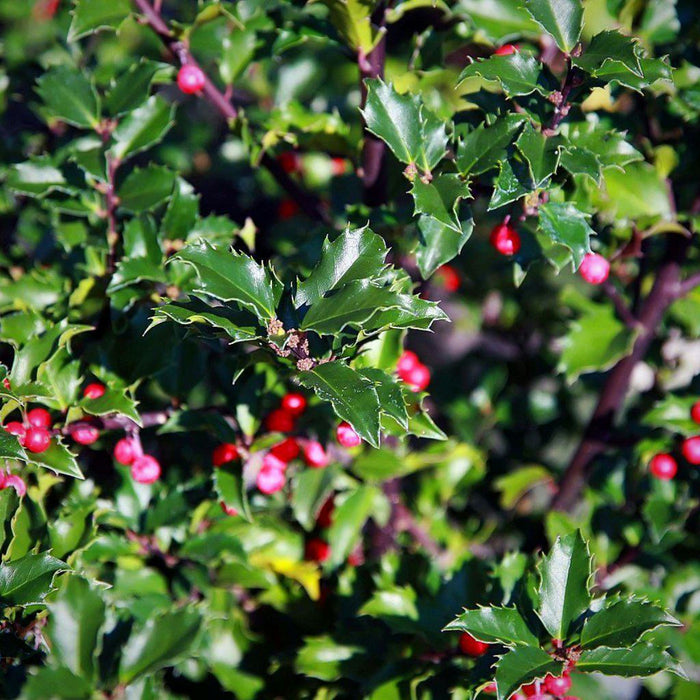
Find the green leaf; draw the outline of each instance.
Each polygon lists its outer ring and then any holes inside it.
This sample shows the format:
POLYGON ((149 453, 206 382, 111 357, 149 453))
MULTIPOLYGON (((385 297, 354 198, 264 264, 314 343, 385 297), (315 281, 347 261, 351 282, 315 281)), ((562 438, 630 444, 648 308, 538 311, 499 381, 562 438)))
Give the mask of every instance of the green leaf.
POLYGON ((539 644, 538 639, 528 627, 525 621, 516 608, 500 607, 481 607, 474 610, 467 610, 446 626, 444 631, 460 631, 467 632, 480 641, 490 644, 499 643, 509 646, 525 645, 535 647, 539 644))
POLYGON ((103 29, 116 29, 132 10, 129 0, 76 0, 72 19, 67 38, 68 42, 73 42, 85 36, 103 29))
POLYGON ((379 399, 382 413, 393 418, 404 428, 408 429, 408 416, 401 385, 397 377, 379 369, 372 368, 360 369, 360 373, 372 382, 377 392, 379 399))
POLYGON ((119 124, 113 133, 113 145, 111 150, 112 154, 118 161, 122 161, 162 140, 173 124, 174 107, 158 96, 152 96, 142 105, 129 113, 119 124))
POLYGON ((38 158, 36 159, 13 165, 9 170, 6 182, 10 189, 22 194, 41 197, 55 190, 64 188, 67 184, 62 172, 58 169, 46 158, 38 158))
POLYGON ((579 267, 585 255, 591 251, 590 244, 590 236, 596 234, 588 223, 585 214, 578 209, 571 203, 548 202, 539 207, 539 230, 550 238, 553 242, 562 244, 572 251, 575 269, 579 267))
POLYGON ((636 220, 642 217, 657 217, 667 220, 672 219, 672 213, 666 185, 653 166, 647 163, 633 163, 623 170, 615 168, 604 170, 604 176, 605 188, 610 211, 618 218, 636 220))
POLYGON ((528 165, 532 185, 534 189, 542 188, 557 169, 561 144, 558 138, 545 136, 540 132, 536 130, 528 123, 515 143, 517 150, 521 153, 528 165))
POLYGON ((469 187, 457 174, 440 174, 429 183, 425 183, 418 177, 414 182, 411 191, 414 200, 415 214, 422 214, 430 216, 443 225, 451 229, 458 235, 462 235, 462 228, 456 211, 460 201, 470 197, 469 187))
POLYGON ((643 77, 640 60, 636 50, 637 44, 634 38, 625 35, 618 31, 612 30, 605 30, 595 35, 588 46, 583 52, 581 56, 572 58, 572 63, 587 72, 595 75, 597 70, 604 66, 609 61, 615 61, 621 63, 629 70, 638 76, 643 77))
POLYGON ((228 506, 235 508, 244 519, 250 522, 252 519, 243 477, 243 462, 233 462, 214 469, 214 484, 218 498, 228 506))
POLYGON ((99 593, 84 579, 77 576, 70 576, 65 579, 60 591, 47 606, 49 610, 48 636, 51 641, 52 656, 76 675, 82 678, 93 679, 95 675, 99 634, 105 619, 105 605, 99 593))
POLYGON ((418 225, 420 236, 418 247, 416 251, 416 258, 421 275, 425 279, 431 277, 440 266, 448 262, 457 256, 471 236, 474 228, 474 221, 470 215, 468 219, 460 221, 460 229, 458 233, 451 227, 443 224, 431 216, 424 215, 419 218, 418 225))
POLYGON ((28 454, 28 461, 51 470, 58 474, 62 474, 80 479, 85 479, 74 455, 68 449, 58 438, 52 438, 50 445, 44 452, 28 454))
POLYGON ((80 362, 73 359, 65 347, 60 349, 47 361, 40 366, 37 373, 37 380, 50 389, 52 397, 60 410, 65 411, 75 403, 82 380, 80 362))
POLYGON ((599 160, 603 168, 614 167, 623 168, 633 161, 641 160, 643 156, 626 140, 624 134, 610 129, 599 124, 597 118, 590 116, 587 122, 571 123, 563 123, 562 132, 567 136, 571 146, 590 152, 599 160))
POLYGON ((51 668, 47 666, 38 667, 37 673, 29 676, 26 684, 22 689, 24 698, 28 700, 44 700, 58 698, 69 700, 87 700, 93 696, 93 684, 86 679, 72 673, 66 668, 51 668))
POLYGON ((466 67, 462 72, 459 79, 460 83, 469 78, 478 76, 487 81, 498 82, 506 95, 510 97, 528 95, 535 91, 537 91, 546 96, 553 88, 543 75, 541 63, 532 56, 518 52, 504 56, 493 55, 486 59, 479 59, 466 67))
POLYGON ((639 63, 642 73, 641 77, 622 62, 614 60, 607 62, 595 72, 595 77, 605 84, 615 82, 641 93, 645 89, 652 87, 657 82, 667 83, 670 87, 672 80, 672 70, 667 58, 640 58, 639 63))
POLYGON ((372 446, 378 447, 380 426, 379 415, 381 409, 377 392, 369 380, 356 371, 338 361, 322 363, 313 369, 299 373, 299 380, 304 387, 312 389, 321 400, 331 403, 335 412, 341 419, 350 423, 358 434, 372 446))
POLYGON ((70 567, 66 563, 46 554, 29 554, 17 560, 0 564, 0 601, 6 606, 35 604, 41 602, 51 590, 54 577, 58 572, 69 571, 70 567))
POLYGON ((329 566, 338 566, 344 563, 356 543, 367 520, 374 511, 378 500, 383 497, 379 489, 373 486, 363 485, 358 488, 334 509, 332 524, 328 531, 328 539, 331 550, 329 561, 329 566))
POLYGON ((391 628, 392 632, 414 634, 420 630, 419 624, 420 614, 418 609, 416 592, 412 587, 405 585, 400 586, 394 585, 389 588, 375 591, 370 599, 364 603, 358 612, 359 615, 368 615, 382 620, 391 628))
POLYGON ((328 497, 332 493, 333 483, 337 475, 335 470, 331 467, 321 469, 308 469, 298 472, 294 477, 291 500, 291 506, 296 519, 307 532, 314 529, 319 512, 328 497))
POLYGON ((129 684, 138 678, 154 672, 174 662, 189 650, 197 636, 201 621, 200 614, 192 610, 182 610, 170 612, 150 618, 141 628, 133 632, 123 649, 119 671, 119 683, 129 684))
POLYGON ((356 51, 361 50, 365 55, 370 53, 382 36, 375 28, 371 19, 376 4, 375 0, 312 0, 312 2, 320 2, 328 7, 331 21, 348 47, 356 51))
POLYGON ((668 671, 677 675, 682 678, 687 677, 680 665, 664 650, 650 643, 638 643, 628 648, 620 649, 614 649, 603 647, 591 650, 584 650, 576 664, 576 669, 581 672, 594 673, 626 677, 643 677, 653 675, 662 671, 668 671))
POLYGON ((525 7, 536 22, 541 26, 543 30, 551 35, 561 50, 569 54, 579 40, 583 24, 583 6, 581 0, 526 0, 525 7))
POLYGON ((343 670, 353 657, 361 655, 363 651, 362 647, 339 643, 329 636, 309 637, 304 640, 304 645, 299 649, 294 666, 296 672, 307 676, 325 681, 336 681, 343 678, 345 674, 343 670))
POLYGON ((642 420, 645 425, 661 428, 667 431, 679 433, 687 437, 696 436, 700 431, 698 424, 691 417, 690 413, 692 407, 698 400, 696 396, 680 396, 669 394, 654 405, 650 411, 646 413, 642 420))
POLYGON ((176 259, 193 266, 197 272, 198 282, 195 291, 206 294, 221 301, 228 302, 232 301, 253 312, 261 321, 266 322, 274 318, 282 291, 282 285, 268 268, 258 263, 250 256, 223 248, 215 248, 203 238, 194 243, 190 244, 171 259, 176 259))
POLYGON ((141 425, 141 418, 137 409, 138 402, 133 399, 128 390, 120 386, 112 386, 108 384, 105 388, 105 392, 100 398, 83 398, 80 402, 80 408, 86 413, 91 415, 100 416, 115 414, 130 417, 136 424, 141 425))
POLYGON ((117 78, 114 85, 107 95, 105 101, 105 106, 111 115, 116 116, 127 113, 137 108, 148 98, 152 83, 157 73, 161 72, 172 71, 171 67, 165 63, 143 59, 117 78))
POLYGON ((596 154, 587 149, 574 146, 568 146, 561 151, 560 158, 561 166, 574 175, 586 175, 594 179, 598 185, 602 177, 602 166, 600 160, 596 154))
POLYGON ((558 537, 547 556, 542 560, 538 568, 540 576, 538 616, 552 637, 563 641, 568 637, 574 624, 587 609, 591 601, 589 582, 592 571, 592 562, 587 545, 579 531, 563 537, 558 537))
POLYGON ((7 433, 4 429, 0 429, 0 459, 12 459, 24 461, 28 461, 27 454, 24 449, 19 443, 17 436, 7 433))
POLYGON ((515 114, 509 114, 497 119, 493 125, 489 126, 483 123, 460 140, 457 146, 456 160, 457 166, 463 175, 478 175, 497 167, 505 157, 509 146, 526 121, 523 116, 515 114))
POLYGON ((161 225, 165 237, 171 239, 184 238, 193 229, 199 210, 199 197, 194 192, 194 188, 182 178, 178 177, 175 186, 174 191, 161 225))
POLYGON ((661 608, 647 601, 623 599, 615 602, 611 605, 597 612, 585 622, 581 635, 581 644, 582 648, 599 647, 626 648, 632 646, 646 632, 663 625, 677 626, 682 624, 661 608))
POLYGON ((139 213, 150 210, 165 200, 172 192, 176 176, 172 171, 165 167, 150 165, 143 169, 134 169, 119 187, 117 193, 120 200, 120 207, 128 212, 139 213))
POLYGON ((513 509, 525 495, 540 486, 552 482, 552 476, 546 468, 538 465, 529 465, 511 471, 495 480, 494 484, 500 493, 500 504, 505 509, 513 509))
POLYGON ((385 268, 384 260, 388 252, 384 240, 366 227, 354 230, 347 229, 331 242, 328 237, 324 241, 320 260, 306 280, 298 282, 294 301, 296 308, 317 302, 329 292, 353 281, 371 279, 381 274, 385 268))
POLYGON ((510 650, 498 660, 496 667, 495 680, 497 687, 497 694, 498 700, 506 700, 523 685, 538 679, 542 679, 548 674, 560 676, 564 669, 563 662, 555 660, 545 651, 536 647, 524 646, 519 646, 510 650))
POLYGON ((517 200, 533 191, 534 187, 528 165, 522 158, 521 154, 513 148, 509 152, 508 157, 501 161, 499 173, 494 184, 494 191, 487 210, 493 210, 517 200))
POLYGON ((100 116, 99 98, 93 84, 78 70, 65 66, 57 66, 42 75, 37 81, 38 85, 37 92, 42 99, 51 117, 68 123, 78 127, 93 128, 99 126, 100 116))
POLYGON ((414 164, 423 172, 430 172, 445 155, 448 142, 445 124, 427 109, 418 95, 400 94, 391 85, 379 80, 366 80, 368 93, 365 107, 362 113, 369 131, 384 140, 397 158, 407 164, 414 164))

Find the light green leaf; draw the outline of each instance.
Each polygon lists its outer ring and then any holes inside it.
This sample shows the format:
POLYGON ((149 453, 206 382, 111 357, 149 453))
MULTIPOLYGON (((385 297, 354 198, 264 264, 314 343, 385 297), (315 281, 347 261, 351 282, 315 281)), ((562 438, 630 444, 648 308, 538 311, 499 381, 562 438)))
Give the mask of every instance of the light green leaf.
POLYGON ((382 36, 374 27, 371 18, 376 5, 375 0, 312 0, 312 2, 320 2, 328 7, 331 21, 348 47, 356 51, 360 50, 366 55, 372 50, 382 36))
POLYGON ((457 256, 471 236, 474 226, 474 222, 471 216, 465 220, 460 221, 460 229, 458 233, 451 227, 443 224, 431 216, 424 216, 419 217, 418 224, 420 235, 418 247, 416 251, 416 258, 421 275, 425 279, 431 277, 440 266, 448 262, 457 256))
POLYGON ((6 183, 10 189, 25 195, 41 197, 57 189, 63 189, 67 184, 62 172, 58 169, 46 158, 38 158, 36 159, 13 165, 9 170, 6 183))
POLYGON ((239 461, 235 461, 214 469, 214 484, 218 498, 228 506, 235 508, 244 519, 250 522, 252 518, 243 477, 243 464, 239 461))
POLYGON ((51 470, 58 474, 62 474, 80 479, 85 479, 75 457, 61 441, 57 437, 52 439, 48 449, 40 453, 28 453, 28 461, 51 470))
POLYGON ((172 67, 165 63, 142 59, 141 61, 133 65, 116 79, 114 85, 108 93, 105 100, 105 108, 115 117, 129 112, 139 107, 148 98, 152 83, 157 74, 172 72, 172 67))
POLYGON ((561 143, 558 138, 545 136, 540 132, 535 130, 531 125, 527 124, 516 142, 516 147, 527 163, 533 189, 543 188, 558 166, 561 143))
POLYGON ((328 538, 331 554, 329 560, 329 566, 338 566, 344 563, 356 543, 367 520, 374 512, 377 499, 382 497, 381 493, 375 486, 363 485, 358 488, 334 509, 332 524, 328 531, 328 538))
POLYGON ((539 230, 550 238, 553 242, 562 244, 572 251, 575 268, 578 268, 586 254, 590 252, 590 236, 596 234, 587 222, 586 215, 569 202, 565 203, 549 202, 539 206, 539 230))
POLYGON ((478 175, 497 167, 507 154, 507 149, 526 121, 522 115, 510 114, 498 118, 494 124, 490 126, 482 123, 458 142, 456 158, 457 167, 463 175, 478 175))
POLYGON ((72 19, 67 38, 69 42, 73 42, 87 35, 103 29, 116 29, 132 10, 129 0, 76 0, 72 19))
POLYGON ((561 50, 569 54, 579 40, 583 24, 583 5, 581 0, 526 0, 525 7, 536 22, 541 26, 543 30, 551 35, 561 50))
POLYGON ((414 200, 415 214, 422 214, 430 216, 443 225, 449 227, 458 235, 462 235, 462 228, 457 213, 457 208, 461 200, 470 197, 469 187, 457 174, 441 174, 426 184, 420 179, 416 177, 411 190, 411 194, 414 200))
POLYGON ((589 73, 594 74, 609 61, 615 61, 620 63, 639 77, 643 77, 643 72, 640 64, 640 60, 636 50, 637 44, 634 38, 625 35, 618 31, 612 30, 604 30, 593 37, 590 44, 586 47, 581 56, 572 58, 572 63, 589 73))

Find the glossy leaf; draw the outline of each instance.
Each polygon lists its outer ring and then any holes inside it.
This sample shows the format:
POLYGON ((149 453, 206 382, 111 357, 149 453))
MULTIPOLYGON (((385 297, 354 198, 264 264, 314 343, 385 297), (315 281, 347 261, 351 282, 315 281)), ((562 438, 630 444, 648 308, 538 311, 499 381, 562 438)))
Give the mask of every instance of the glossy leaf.
POLYGON ((547 202, 539 207, 539 229, 550 238, 553 242, 562 244, 571 250, 575 267, 578 268, 586 254, 590 252, 590 236, 595 233, 588 223, 586 215, 570 203, 547 202))
POLYGON ((605 647, 583 651, 577 663, 577 670, 584 672, 627 677, 641 677, 653 675, 665 670, 685 678, 685 673, 678 663, 664 650, 652 644, 642 642, 628 648, 618 649, 613 649, 605 647))
POLYGON ((424 215, 419 217, 418 224, 420 235, 418 247, 416 251, 416 258, 422 278, 427 279, 432 276, 439 267, 456 257, 461 251, 473 232, 474 222, 470 215, 468 219, 459 221, 459 232, 451 226, 447 226, 431 216, 424 215))
POLYGON ((456 162, 459 169, 462 174, 478 175, 497 167, 505 155, 507 149, 523 126, 525 122, 521 115, 510 114, 497 119, 491 127, 483 123, 460 140, 457 145, 456 162))
POLYGON ((534 647, 538 645, 538 640, 516 608, 500 607, 481 607, 477 609, 465 611, 445 627, 445 631, 460 631, 467 632, 477 639, 488 644, 499 643, 509 646, 525 645, 534 647))
POLYGON ((243 477, 243 466, 242 462, 232 462, 215 469, 214 474, 214 484, 219 500, 226 504, 227 506, 235 508, 242 517, 249 521, 251 520, 251 513, 250 509, 243 477))
POLYGON ((460 200, 470 198, 469 186, 462 181, 458 175, 448 174, 441 174, 428 183, 425 183, 419 179, 415 179, 411 192, 414 200, 415 214, 422 214, 430 216, 444 226, 448 227, 458 235, 462 234, 461 224, 457 216, 457 208, 460 200))
POLYGON ((120 199, 120 207, 127 211, 138 213, 148 211, 164 201, 172 192, 175 180, 175 174, 167 168, 152 165, 142 169, 136 169, 131 172, 118 189, 118 195, 120 199))
POLYGON ((67 66, 57 66, 39 78, 37 92, 42 99, 47 111, 51 118, 61 120, 78 127, 89 128, 94 128, 98 126, 100 118, 100 106, 96 90, 84 74, 67 66))
POLYGON ((30 462, 46 468, 58 474, 62 474, 79 479, 84 479, 84 476, 79 466, 75 457, 65 445, 57 438, 52 438, 50 445, 44 452, 38 453, 31 453, 28 456, 30 462))
POLYGON ((556 660, 543 650, 536 647, 526 646, 520 646, 510 650, 497 661, 495 677, 498 700, 506 700, 523 685, 527 684, 537 679, 542 679, 548 674, 559 676, 563 670, 563 662, 556 660))
POLYGON ((41 197, 55 190, 66 186, 66 181, 61 171, 45 158, 14 164, 9 171, 7 179, 7 184, 10 189, 22 194, 41 197))
POLYGON ((536 91, 545 95, 551 90, 542 74, 542 65, 532 56, 517 52, 511 55, 501 56, 494 55, 486 59, 480 59, 467 66, 460 75, 460 82, 473 77, 478 76, 488 81, 498 82, 506 95, 510 97, 528 95, 536 91))
POLYGON ((27 605, 41 602, 50 591, 54 577, 57 573, 70 570, 67 564, 47 554, 28 554, 22 558, 0 564, 0 600, 5 606, 22 605, 27 605))
POLYGON ((170 129, 172 125, 173 107, 160 97, 153 96, 123 119, 113 133, 114 144, 111 150, 114 158, 121 161, 159 142, 170 129))
POLYGON ((337 566, 344 562, 358 539, 367 519, 371 516, 376 506, 377 499, 381 498, 381 494, 376 487, 365 485, 360 487, 351 494, 339 505, 334 510, 332 524, 328 532, 328 540, 331 548, 330 565, 337 566))
POLYGON ((541 26, 543 30, 551 35, 561 50, 568 53, 574 48, 579 39, 583 24, 583 6, 581 0, 526 0, 525 7, 536 22, 541 26))
POLYGON ((132 10, 129 0, 76 0, 72 15, 72 19, 68 34, 68 41, 72 42, 102 29, 116 29, 132 10))

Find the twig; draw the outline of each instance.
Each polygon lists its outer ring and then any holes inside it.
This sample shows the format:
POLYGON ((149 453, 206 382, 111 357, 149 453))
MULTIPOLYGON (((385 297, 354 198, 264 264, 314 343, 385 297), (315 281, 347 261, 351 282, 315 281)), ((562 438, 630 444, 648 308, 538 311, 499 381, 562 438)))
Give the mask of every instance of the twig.
POLYGON ((619 317, 628 327, 633 329, 639 327, 639 322, 630 309, 623 298, 620 294, 615 286, 610 280, 606 280, 601 287, 605 293, 611 300, 619 317))
POLYGON ((694 289, 700 285, 700 272, 691 275, 686 279, 680 283, 679 293, 678 296, 679 298, 688 294, 694 289))
POLYGON ((105 214, 108 226, 107 238, 108 246, 108 252, 106 266, 106 271, 109 276, 113 275, 115 271, 121 242, 121 237, 117 226, 116 215, 117 199, 115 190, 116 172, 120 163, 107 152, 106 158, 107 180, 105 190, 105 214))

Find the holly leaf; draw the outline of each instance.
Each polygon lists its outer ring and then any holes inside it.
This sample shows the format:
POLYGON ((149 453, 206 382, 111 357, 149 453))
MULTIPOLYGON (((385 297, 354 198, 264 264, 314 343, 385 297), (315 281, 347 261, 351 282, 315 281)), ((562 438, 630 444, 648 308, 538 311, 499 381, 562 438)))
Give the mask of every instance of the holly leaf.
POLYGON ((282 285, 271 270, 244 254, 221 247, 215 248, 204 239, 200 239, 177 253, 171 260, 179 260, 193 267, 197 271, 198 282, 194 291, 205 294, 224 302, 234 302, 251 311, 264 323, 274 318, 277 306, 282 295, 282 285))
POLYGON ((516 147, 527 163, 532 187, 534 189, 543 188, 558 167, 561 142, 557 137, 548 137, 537 131, 528 123, 515 143, 516 147))
POLYGON ((379 432, 380 426, 379 417, 381 409, 377 392, 371 381, 358 372, 338 361, 322 363, 313 369, 299 373, 299 381, 305 387, 313 390, 320 399, 330 403, 340 419, 349 422, 359 435, 374 447, 379 447, 379 432))
POLYGON ((105 98, 105 106, 111 115, 118 116, 129 112, 137 108, 148 98, 152 83, 157 74, 161 72, 165 74, 172 71, 171 65, 164 63, 144 59, 129 68, 130 69, 119 76, 105 98))
POLYGON ((490 644, 499 643, 509 646, 525 645, 535 647, 539 644, 538 639, 529 628, 526 622, 516 608, 502 607, 481 607, 474 610, 467 610, 446 626, 444 631, 458 631, 467 632, 478 640, 490 644))
POLYGON ((604 30, 593 37, 590 43, 579 57, 572 57, 572 64, 594 75, 609 61, 614 61, 624 66, 635 75, 643 78, 643 73, 637 51, 637 43, 635 39, 614 30, 604 30))
POLYGON ((457 146, 456 162, 460 172, 464 175, 478 175, 497 167, 506 155, 507 149, 526 121, 522 115, 509 114, 497 119, 493 125, 489 126, 483 123, 460 139, 457 146))
POLYGON ((11 434, 0 428, 0 459, 12 459, 27 462, 28 458, 27 454, 19 442, 17 436, 11 434))
POLYGON ((682 678, 688 678, 679 664, 664 650, 650 643, 638 643, 628 648, 615 649, 604 647, 583 651, 575 666, 578 671, 583 672, 626 677, 645 677, 664 671, 668 671, 682 678))
POLYGON ((408 415, 400 383, 396 377, 380 369, 370 368, 360 369, 360 373, 372 382, 377 392, 379 398, 382 414, 389 416, 397 421, 404 429, 408 429, 408 415))
POLYGON ((586 122, 572 123, 563 123, 562 131, 566 136, 571 147, 582 149, 595 155, 603 168, 615 167, 621 169, 633 162, 644 158, 626 139, 624 133, 601 127, 595 117, 590 117, 586 122))
POLYGON ((498 660, 496 667, 495 680, 497 688, 497 694, 498 700, 506 700, 523 685, 544 677, 548 674, 555 676, 560 676, 564 668, 563 662, 554 659, 546 652, 538 647, 528 646, 519 646, 510 650, 498 660))
POLYGON ((129 113, 119 124, 113 133, 113 145, 110 152, 116 160, 121 161, 159 142, 171 128, 173 124, 174 107, 158 96, 152 96, 140 106, 129 113))
POLYGON ((132 8, 129 0, 76 0, 72 15, 72 19, 68 33, 67 41, 73 42, 87 35, 106 29, 116 29, 129 14, 132 8))
POLYGON ((566 53, 570 53, 579 40, 583 24, 583 6, 581 0, 526 0, 525 7, 534 20, 541 26, 543 30, 552 36, 560 49, 566 53))
POLYGON ((427 109, 418 95, 400 94, 391 85, 379 80, 366 80, 367 92, 366 106, 362 111, 368 130, 386 142, 396 157, 404 163, 414 165, 424 173, 429 173, 445 155, 448 141, 444 122, 427 109))
POLYGON ((21 163, 14 164, 9 170, 6 181, 9 188, 17 193, 35 197, 42 197, 55 190, 64 190, 68 186, 61 171, 46 157, 40 157, 21 163))
POLYGON ((642 420, 645 425, 661 428, 667 431, 679 433, 687 437, 696 436, 700 431, 698 424, 691 417, 690 412, 692 407, 698 400, 696 396, 680 396, 669 394, 654 405, 650 411, 646 413, 642 420))
POLYGON ((565 246, 572 252, 575 269, 579 267, 585 255, 591 251, 590 244, 590 236, 596 234, 587 222, 586 215, 582 212, 572 203, 547 202, 539 207, 539 217, 538 230, 549 237, 554 242, 565 246))
POLYGON ((218 498, 228 506, 235 508, 242 517, 249 522, 252 522, 252 517, 246 491, 243 475, 243 463, 239 461, 235 461, 226 464, 220 467, 215 468, 214 473, 214 485, 218 498))
POLYGON ((542 560, 538 568, 540 578, 538 615, 548 632, 556 639, 565 640, 571 632, 573 625, 588 608, 591 601, 589 582, 592 571, 592 563, 588 547, 579 530, 563 537, 558 537, 547 556, 542 560))
POLYGON ((44 452, 38 453, 28 453, 28 460, 29 462, 51 470, 56 473, 74 477, 78 479, 84 479, 84 476, 79 466, 75 457, 61 441, 59 438, 52 438, 50 445, 44 452))
POLYGON ((293 479, 293 485, 291 491, 291 505, 295 518, 307 532, 312 531, 316 524, 316 520, 323 505, 332 492, 334 480, 338 474, 332 466, 322 469, 307 469, 296 473, 293 479))
POLYGON ((91 415, 100 416, 116 414, 125 416, 133 420, 137 425, 141 425, 141 418, 137 410, 138 402, 134 400, 124 387, 106 385, 104 394, 97 398, 82 398, 79 405, 84 412, 91 415))
POLYGON ((435 321, 449 320, 449 318, 436 302, 426 300, 414 295, 404 294, 397 294, 396 303, 392 308, 378 311, 367 321, 364 327, 367 333, 373 333, 391 328, 398 329, 407 329, 428 330, 435 321))
POLYGON ((423 214, 431 217, 443 225, 449 228, 459 235, 463 232, 456 212, 460 201, 470 197, 469 187, 457 174, 442 174, 427 183, 418 178, 414 181, 411 191, 414 200, 415 214, 423 214))
POLYGON ((56 574, 60 572, 69 571, 70 567, 64 562, 45 553, 43 554, 28 554, 19 559, 0 564, 0 600, 4 606, 37 604, 41 602, 52 589, 52 583, 56 574))
POLYGON ((540 62, 532 56, 516 52, 516 53, 504 56, 493 55, 485 59, 479 59, 464 68, 459 78, 460 83, 469 78, 480 77, 485 80, 499 83, 504 93, 509 97, 528 95, 536 91, 546 96, 553 88, 543 74, 540 62))
POLYGON ((45 73, 39 78, 37 92, 44 102, 45 108, 50 117, 83 128, 94 128, 99 125, 100 117, 100 110, 99 99, 94 86, 85 76, 82 72, 67 66, 56 66, 45 73))
POLYGON ((142 169, 136 168, 131 172, 120 186, 117 193, 120 201, 119 205, 123 210, 135 213, 141 213, 152 209, 167 199, 172 192, 176 177, 174 172, 166 168, 152 164, 142 169))
POLYGON ((511 148, 507 157, 502 160, 500 164, 499 174, 494 183, 494 191, 489 203, 488 210, 493 210, 517 200, 533 191, 534 186, 527 162, 525 162, 520 153, 511 148))
POLYGON ((423 215, 418 219, 418 228, 420 236, 418 246, 416 250, 416 258, 421 275, 425 279, 431 277, 440 266, 456 257, 470 238, 474 228, 474 222, 471 216, 465 220, 461 220, 458 232, 451 226, 447 226, 431 216, 423 215))
POLYGON ((320 2, 328 8, 331 21, 347 46, 354 50, 360 50, 366 55, 370 53, 382 36, 374 27, 371 19, 376 3, 372 0, 312 0, 312 2, 320 2))
POLYGON ((624 648, 631 647, 644 633, 661 626, 680 626, 681 623, 661 608, 647 601, 622 599, 597 612, 587 620, 581 633, 581 644, 582 648, 601 647, 624 648))

